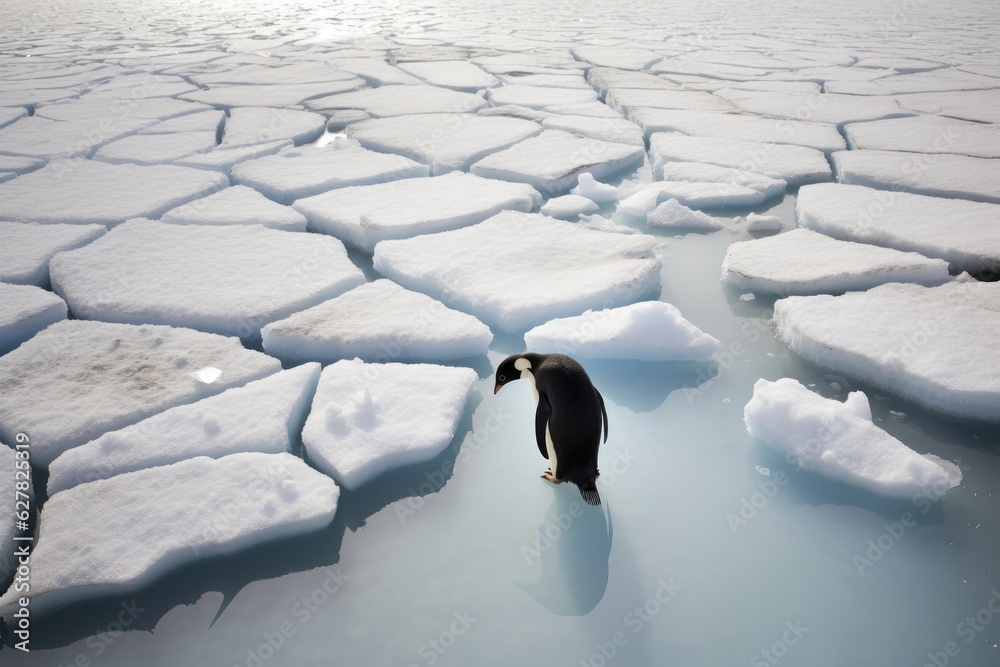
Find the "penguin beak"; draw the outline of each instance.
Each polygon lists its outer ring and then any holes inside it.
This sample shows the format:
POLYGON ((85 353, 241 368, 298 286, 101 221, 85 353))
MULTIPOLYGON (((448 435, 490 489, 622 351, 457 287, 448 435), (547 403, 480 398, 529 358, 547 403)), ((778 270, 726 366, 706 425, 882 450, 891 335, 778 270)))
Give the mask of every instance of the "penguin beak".
POLYGON ((501 389, 502 385, 498 384, 496 384, 494 390, 494 395, 496 395, 499 391, 501 389))

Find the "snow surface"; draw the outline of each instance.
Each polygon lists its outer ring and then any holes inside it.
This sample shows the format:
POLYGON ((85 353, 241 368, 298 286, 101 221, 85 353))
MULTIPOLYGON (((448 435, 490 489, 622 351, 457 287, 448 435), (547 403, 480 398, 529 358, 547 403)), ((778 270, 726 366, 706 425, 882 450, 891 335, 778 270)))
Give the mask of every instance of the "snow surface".
POLYGON ((836 151, 832 157, 839 182, 897 191, 903 191, 932 196, 967 199, 977 201, 1000 203, 1000 160, 942 153, 930 154, 872 150, 836 151))
POLYGON ((548 117, 542 121, 542 126, 546 129, 562 130, 574 134, 610 142, 629 144, 645 147, 645 142, 642 128, 627 119, 611 117, 600 117, 568 114, 548 117))
POLYGON ((66 319, 68 314, 66 303, 57 296, 46 290, 33 285, 8 284, 0 282, 0 355, 9 352, 44 328, 55 322, 66 319))
POLYGON ((485 355, 493 337, 488 327, 473 316, 452 309, 424 294, 408 290, 388 280, 382 279, 357 287, 335 298, 267 325, 261 330, 265 352, 288 363, 310 360, 326 363, 357 357, 367 361, 443 361, 485 355))
POLYGON ((555 319, 533 328, 524 334, 525 345, 530 350, 547 353, 555 352, 587 358, 634 359, 646 361, 687 360, 707 359, 722 348, 719 340, 701 330, 684 318, 676 307, 668 303, 657 301, 647 301, 620 307, 597 311, 589 310, 579 316, 555 319))
POLYGON ((737 184, 701 181, 658 181, 641 187, 630 194, 619 203, 619 209, 626 215, 643 218, 659 204, 669 199, 674 199, 687 207, 696 209, 726 207, 755 206, 771 198, 768 193, 737 184))
POLYGON ((296 145, 312 142, 320 137, 326 129, 326 118, 319 114, 300 110, 258 107, 239 107, 231 110, 222 138, 221 145, 231 147, 266 143, 278 140, 290 140, 296 145))
POLYGON ((755 385, 753 396, 744 409, 744 419, 751 436, 786 456, 788 462, 838 482, 853 485, 879 495, 902 500, 926 499, 932 501, 941 500, 947 491, 961 483, 962 475, 957 465, 931 455, 921 455, 874 424, 867 396, 861 391, 850 392, 845 402, 823 398, 792 378, 783 378, 773 382, 761 378, 755 385))
POLYGON ((339 361, 324 369, 302 436, 308 458, 319 469, 329 474, 347 489, 355 489, 386 471, 430 459, 442 452, 455 437, 459 421, 463 416, 470 388, 477 379, 475 372, 467 368, 417 364, 371 364, 356 359, 339 361))
POLYGON ((0 494, 11 500, 0 509, 0 539, 10 547, 0 552, 0 587, 4 586, 12 579, 18 564, 18 557, 15 553, 19 542, 14 540, 15 535, 26 533, 16 530, 16 513, 23 508, 16 506, 16 500, 27 500, 29 508, 34 502, 33 483, 30 467, 30 450, 20 455, 16 454, 15 449, 0 441, 0 494), (16 496, 18 482, 27 482, 27 488, 21 490, 22 496, 16 496))
POLYGON ((765 215, 753 213, 749 213, 746 217, 746 229, 750 232, 779 231, 784 227, 779 216, 772 215, 765 215))
POLYGON ((225 111, 217 110, 207 110, 205 111, 197 112, 158 122, 139 131, 138 135, 149 134, 163 134, 197 132, 210 132, 216 135, 226 123, 225 111))
POLYGON ((49 263, 52 257, 60 251, 73 249, 91 242, 106 233, 107 229, 101 225, 46 224, 0 221, 0 237, 4 241, 0 248, 0 281, 8 283, 37 285, 46 288, 50 287, 49 272, 49 263))
POLYGON ((33 465, 46 466, 62 452, 173 406, 188 403, 265 376, 280 370, 278 361, 263 354, 245 349, 235 338, 158 325, 133 325, 71 320, 54 323, 9 354, 0 357, 0 439, 12 443, 18 431, 30 434, 33 465))
POLYGON ((259 337, 260 326, 333 297, 365 281, 362 273, 348 258, 343 243, 331 237, 273 230, 255 225, 179 225, 139 219, 125 223, 86 247, 61 253, 52 259, 50 271, 54 290, 65 298, 74 317, 138 324, 167 324, 252 339, 259 337))
POLYGON ((672 89, 666 85, 655 88, 626 88, 614 86, 608 89, 605 102, 612 108, 624 111, 631 116, 633 110, 646 107, 664 109, 715 111, 726 112, 735 111, 735 107, 726 100, 706 92, 672 89))
POLYGON ((540 209, 540 213, 554 218, 573 221, 578 220, 581 215, 597 212, 601 208, 594 201, 579 195, 569 194, 549 199, 540 209))
POLYGON ((897 101, 890 97, 865 97, 832 93, 796 94, 781 92, 738 90, 728 89, 715 93, 747 112, 777 118, 815 121, 839 125, 845 123, 913 115, 910 111, 902 109, 897 101))
POLYGON ((300 213, 290 207, 275 203, 253 189, 242 185, 236 185, 222 190, 207 197, 193 201, 165 212, 159 221, 175 224, 224 225, 261 225, 273 229, 289 231, 306 231, 307 219, 300 213))
POLYGON ((787 185, 786 181, 750 171, 697 162, 668 161, 657 166, 653 173, 660 179, 666 181, 694 181, 728 183, 745 187, 764 193, 768 198, 783 194, 787 185))
POLYGON ((864 244, 837 240, 806 228, 798 228, 785 233, 765 238, 734 243, 729 246, 722 267, 722 280, 737 288, 788 295, 806 295, 868 289, 887 282, 912 282, 928 286, 939 285, 949 280, 948 263, 939 259, 931 259, 914 252, 906 252, 864 244))
POLYGON ((206 90, 199 90, 181 95, 180 99, 190 100, 222 108, 245 107, 285 107, 302 103, 320 96, 340 93, 345 94, 363 87, 364 81, 355 77, 319 83, 272 84, 264 85, 254 84, 214 85, 206 90))
POLYGON ((617 187, 596 180, 592 174, 588 172, 583 172, 578 175, 578 181, 576 186, 570 190, 570 194, 577 195, 587 198, 597 203, 601 203, 618 200, 620 193, 617 187))
MULTIPOLYGON (((31 612, 36 613, 89 597, 121 594, 139 589, 184 564, 210 556, 233 553, 260 543, 318 530, 332 521, 340 492, 335 483, 290 454, 237 453, 220 459, 200 457, 80 485, 49 498, 40 515, 40 536, 31 554, 31 612)), ((19 594, 12 588, 0 599, 0 609, 10 614, 19 594)))
POLYGON ((307 218, 311 229, 333 235, 352 246, 371 254, 378 241, 411 237, 416 235, 450 230, 480 222, 502 210, 530 211, 541 202, 541 195, 529 185, 484 178, 463 172, 452 172, 441 176, 411 178, 377 184, 342 188, 294 201, 293 208, 307 218))
POLYGON ((646 214, 646 224, 652 228, 677 229, 692 229, 715 230, 721 229, 725 226, 721 221, 700 211, 693 210, 683 205, 676 198, 669 198, 661 202, 646 214))
POLYGON ((433 113, 458 113, 475 111, 487 105, 483 96, 422 84, 400 86, 388 86, 320 97, 306 101, 305 106, 311 110, 323 113, 341 109, 359 109, 376 118, 410 114, 433 113))
POLYGON ((851 149, 872 149, 934 154, 938 153, 959 154, 984 158, 1000 158, 1000 128, 993 124, 972 122, 930 115, 882 120, 863 123, 852 123, 844 127, 851 149))
POLYGON ((124 164, 131 163, 147 165, 169 163, 194 154, 207 152, 216 146, 216 131, 181 132, 158 134, 139 134, 128 136, 105 145, 96 151, 94 159, 115 164, 124 164))
POLYGON ((991 337, 982 334, 1000 327, 1000 283, 951 282, 934 288, 904 283, 889 283, 864 292, 852 292, 839 296, 796 296, 777 301, 773 310, 779 337, 804 359, 864 381, 941 413, 994 422, 1000 420, 1000 376, 994 371, 1000 363, 1000 353, 991 337))
POLYGON ((588 87, 584 89, 516 84, 490 89, 487 96, 492 106, 498 106, 511 104, 536 109, 561 104, 579 104, 597 100, 597 93, 588 87))
POLYGON ((429 84, 466 92, 475 92, 481 89, 488 88, 499 85, 499 80, 470 62, 461 60, 443 60, 423 62, 405 62, 398 65, 400 69, 421 79, 429 84))
POLYGON ((374 266, 381 274, 409 288, 434 296, 449 306, 472 314, 488 324, 506 331, 522 331, 555 317, 579 314, 589 308, 606 308, 635 301, 658 287, 661 263, 654 253, 656 240, 646 235, 621 235, 582 229, 576 225, 537 214, 504 211, 479 224, 461 229, 402 240, 380 242, 375 248, 374 266))
POLYGON ((239 452, 279 453, 289 451, 299 437, 322 370, 318 363, 310 363, 271 375, 196 402, 171 408, 122 429, 106 433, 87 443, 69 450, 57 457, 50 465, 47 491, 50 496, 81 484, 152 467, 168 465, 200 456, 219 458, 239 452))
POLYGON ((281 150, 292 146, 292 142, 288 140, 279 140, 271 142, 247 146, 229 148, 220 146, 209 152, 196 154, 177 160, 174 164, 180 166, 184 166, 202 169, 220 170, 228 174, 233 166, 244 161, 276 154, 281 150))

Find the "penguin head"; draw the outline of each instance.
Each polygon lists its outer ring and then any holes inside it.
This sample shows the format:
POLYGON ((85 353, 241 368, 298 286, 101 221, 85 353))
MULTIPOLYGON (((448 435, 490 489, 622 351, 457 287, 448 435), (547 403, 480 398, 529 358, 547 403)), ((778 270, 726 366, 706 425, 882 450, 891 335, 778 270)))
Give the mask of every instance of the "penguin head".
POLYGON ((531 369, 537 366, 540 361, 541 355, 530 353, 512 355, 506 358, 498 367, 496 373, 494 394, 496 394, 503 386, 509 382, 520 379, 531 373, 531 369))

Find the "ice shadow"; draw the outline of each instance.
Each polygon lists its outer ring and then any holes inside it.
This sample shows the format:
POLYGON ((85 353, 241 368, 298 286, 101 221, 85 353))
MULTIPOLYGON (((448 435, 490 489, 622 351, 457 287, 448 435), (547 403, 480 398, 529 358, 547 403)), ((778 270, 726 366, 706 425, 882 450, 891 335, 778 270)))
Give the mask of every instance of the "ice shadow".
POLYGON ((636 413, 650 412, 658 408, 672 392, 680 389, 696 387, 713 377, 713 361, 670 361, 654 362, 634 360, 602 359, 581 361, 594 383, 605 398, 636 413))

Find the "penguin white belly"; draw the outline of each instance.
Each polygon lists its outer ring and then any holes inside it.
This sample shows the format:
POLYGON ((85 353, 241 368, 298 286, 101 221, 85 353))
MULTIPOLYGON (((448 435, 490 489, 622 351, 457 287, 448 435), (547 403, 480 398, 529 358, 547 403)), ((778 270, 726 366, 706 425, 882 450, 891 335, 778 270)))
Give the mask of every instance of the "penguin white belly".
POLYGON ((550 434, 549 425, 546 423, 545 433, 546 447, 549 463, 550 461, 550 469, 553 475, 556 475, 557 467, 557 458, 553 442, 550 434))

